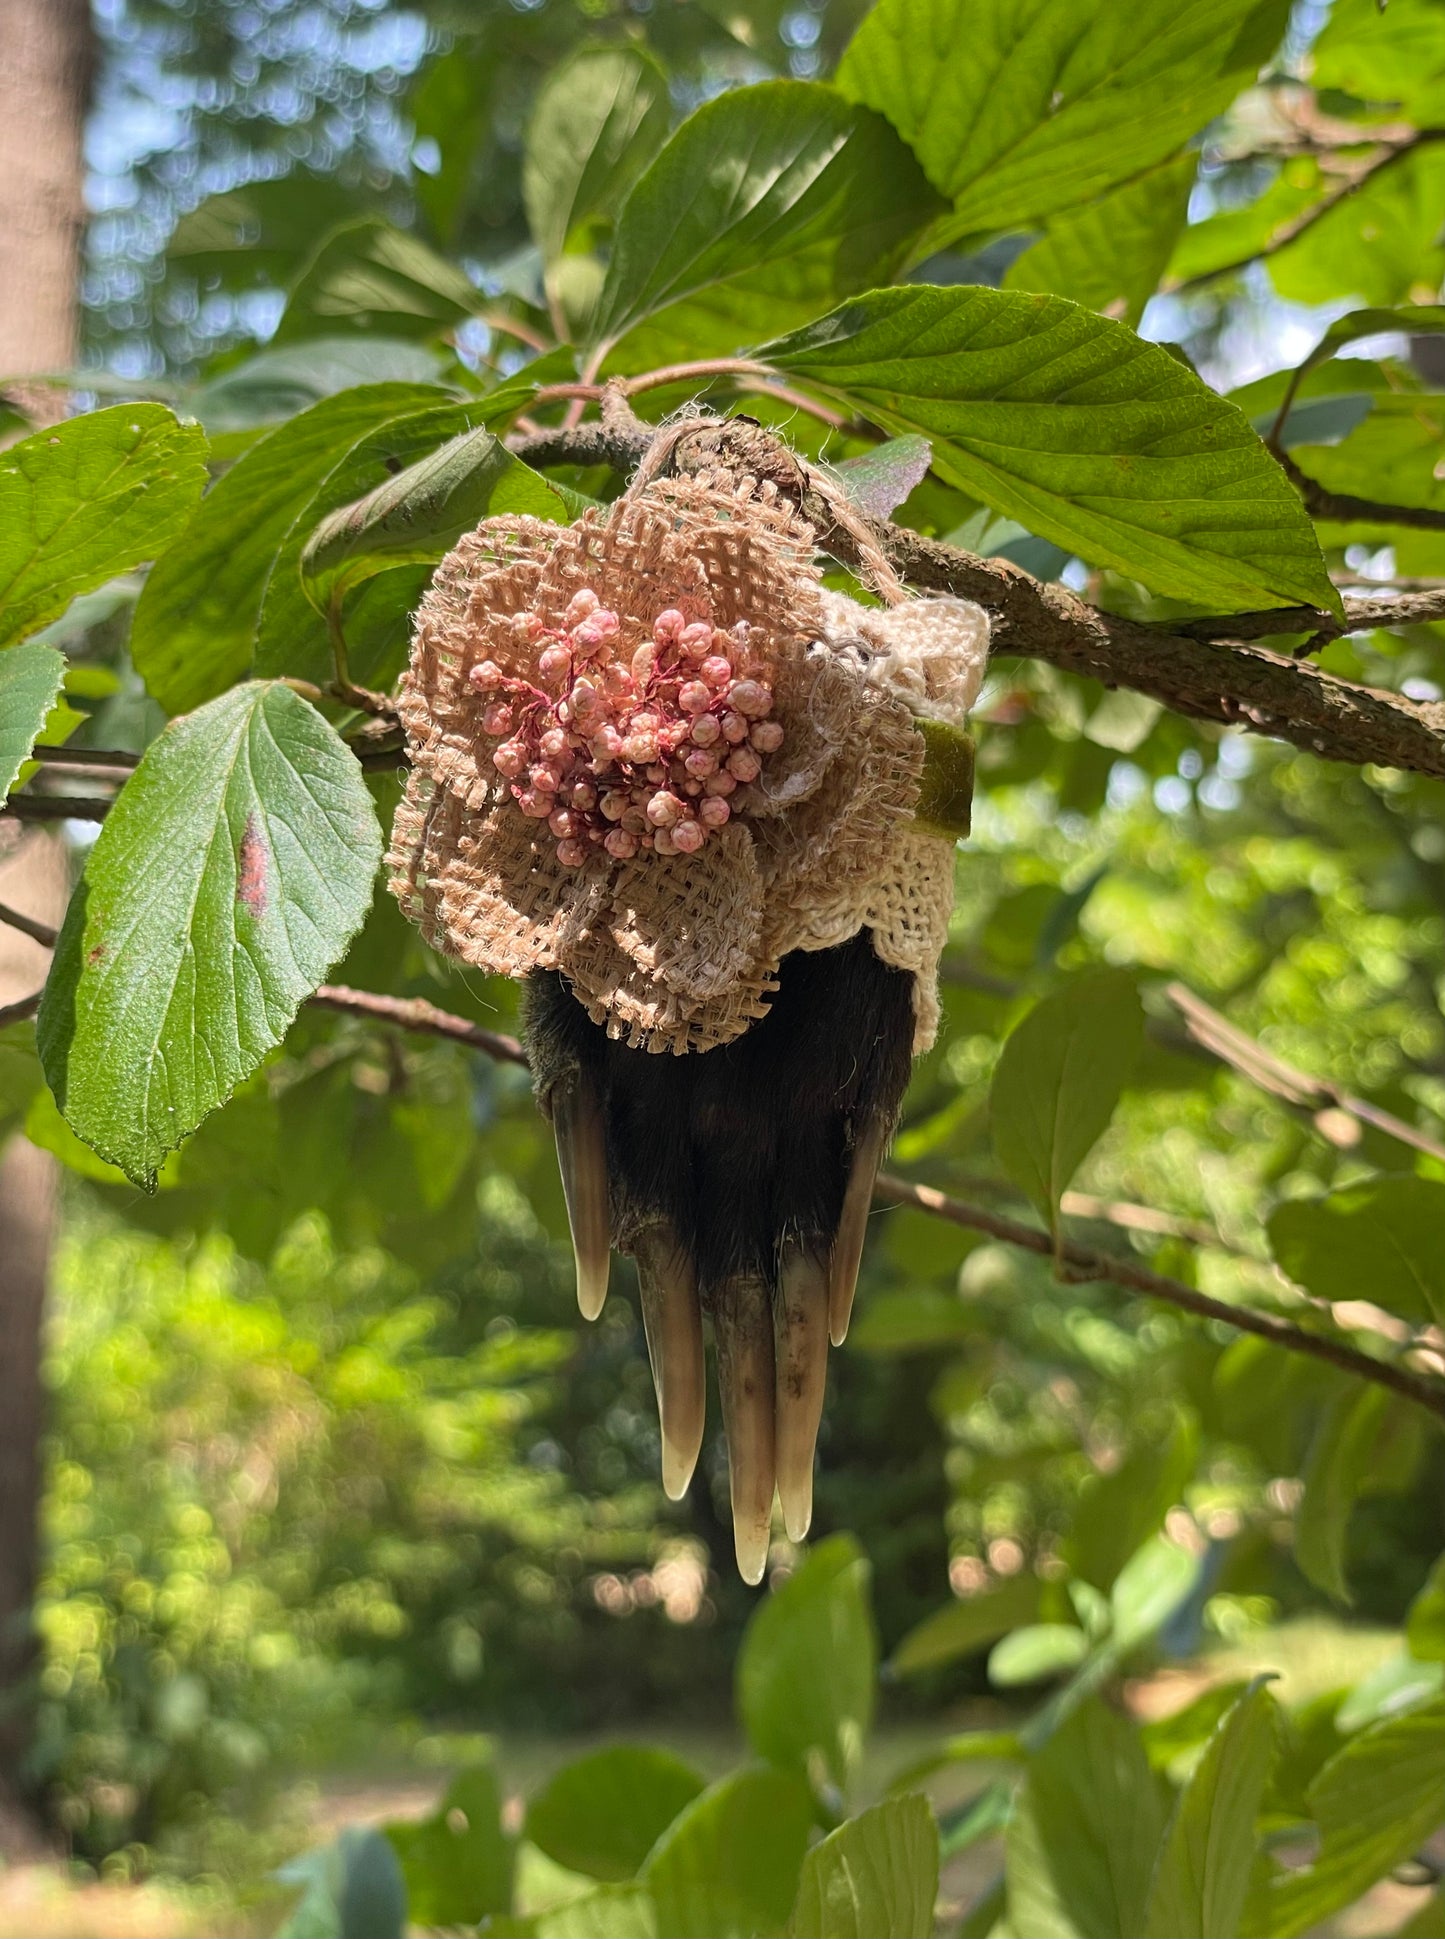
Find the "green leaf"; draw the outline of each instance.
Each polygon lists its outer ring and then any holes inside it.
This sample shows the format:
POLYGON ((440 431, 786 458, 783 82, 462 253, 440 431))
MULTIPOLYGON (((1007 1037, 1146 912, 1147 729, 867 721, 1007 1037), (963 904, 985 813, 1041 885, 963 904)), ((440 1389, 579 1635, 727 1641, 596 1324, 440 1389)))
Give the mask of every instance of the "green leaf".
POLYGON ((1185 223, 1199 158, 1191 151, 1124 184, 1096 202, 1052 218, 1043 237, 1014 260, 1004 278, 1005 288, 1050 291, 1135 325, 1158 285, 1185 223))
POLYGON ((606 1881, 633 1879, 657 1840, 673 1820, 704 1788, 703 1779, 688 1765, 665 1750, 619 1744, 575 1760, 553 1776, 529 1805, 524 1835, 565 1869, 606 1881))
POLYGON ((839 1534, 815 1546, 793 1575, 756 1608, 745 1634, 736 1669, 738 1707, 749 1740, 759 1755, 781 1766, 805 1765, 811 1753, 820 1755, 835 1784, 846 1790, 872 1720, 877 1669, 877 1645, 868 1596, 870 1567, 852 1537, 839 1534))
POLYGON ((511 512, 566 523, 570 511, 561 491, 515 457, 485 427, 462 432, 372 490, 363 497, 328 514, 314 529, 300 553, 300 571, 309 600, 323 614, 364 580, 399 564, 439 562, 461 534, 471 530, 485 517, 511 512))
POLYGON ((801 1777, 781 1770, 752 1768, 733 1773, 705 1791, 667 1829, 650 1856, 642 1878, 656 1906, 658 1931, 673 1939, 751 1939, 751 1935, 781 1931, 794 1904, 813 1808, 811 1793, 801 1777))
POLYGON ((370 1828, 348 1827, 328 1846, 306 1854, 281 1869, 276 1875, 283 1883, 303 1886, 303 1895, 280 1930, 279 1939, 404 1939, 408 1912, 405 1888, 396 1859, 385 1837, 370 1828))
POLYGON ((405 339, 436 337, 470 318, 484 303, 482 295, 461 271, 430 248, 425 242, 378 216, 365 216, 342 224, 323 237, 297 277, 272 341, 278 345, 309 337, 330 335, 347 328, 405 339))
POLYGON ((1445 1182, 1403 1174, 1384 1176, 1313 1199, 1289 1201, 1277 1208, 1267 1222, 1274 1259, 1286 1274, 1317 1297, 1331 1302, 1367 1299, 1408 1320, 1445 1322, 1445 1182))
POLYGON ((264 351, 206 381, 188 397, 190 407, 211 433, 222 433, 280 422, 343 390, 368 384, 391 382, 428 386, 439 384, 443 362, 436 352, 416 343, 382 337, 317 338, 264 351))
POLYGON ((997 1688, 1011 1688, 1060 1676, 1078 1667, 1088 1653, 1090 1640, 1080 1628, 1066 1624, 1045 1623, 1030 1625, 1014 1630, 1000 1641, 989 1655, 988 1680, 997 1688))
POLYGON ((1063 1195, 1078 1168, 1110 1122, 1143 1040, 1143 1013, 1133 981, 1122 972, 1105 971, 1081 977, 1036 1005, 1007 1038, 992 1080, 990 1109, 995 1147, 1006 1172, 1052 1224, 1063 1195))
POLYGON ((65 657, 53 647, 32 640, 0 654, 0 805, 7 799, 60 692, 65 673, 65 657))
POLYGON ((869 518, 888 518, 924 479, 931 465, 931 446, 926 438, 910 435, 885 441, 832 467, 833 474, 844 487, 852 503, 869 518))
POLYGON ((368 433, 398 416, 447 403, 446 393, 429 386, 386 384, 364 386, 329 397, 267 435, 223 475, 202 503, 183 538, 155 565, 137 605, 131 633, 131 657, 152 695, 171 713, 180 713, 220 693, 250 670, 267 585, 291 527, 345 453, 368 433))
POLYGON ((1438 291, 1445 262, 1438 212, 1445 189, 1445 154, 1438 146, 1421 144, 1335 202, 1294 240, 1270 255, 1269 276, 1279 294, 1290 301, 1338 303, 1343 295, 1377 307, 1403 304, 1421 293, 1438 291))
POLYGON ((1225 611, 1304 601, 1335 612, 1339 604, 1303 504, 1243 413, 1162 348, 1060 297, 980 288, 915 286, 873 292, 755 353, 769 364, 827 393, 890 433, 918 432, 932 439, 934 473, 1027 527, 1099 566, 1113 566, 1155 591, 1225 611))
POLYGON ((885 113, 922 162, 929 179, 955 205, 946 238, 1016 229, 1099 195, 1173 155, 1254 79, 1283 32, 1289 9, 1283 0, 1141 0, 1125 9, 1114 0, 1040 0, 1026 8, 1011 0, 881 0, 864 19, 840 64, 837 80, 845 95, 885 113))
POLYGON ((1445 61, 1442 57, 1438 15, 1431 0, 1394 0, 1388 11, 1375 0, 1334 0, 1328 21, 1310 53, 1315 87, 1341 91, 1356 98, 1356 112, 1364 121, 1398 118, 1388 110, 1396 108, 1419 126, 1435 124, 1445 112, 1445 61), (1364 104, 1382 104, 1366 111, 1364 104))
POLYGON ((1198 1578, 1200 1560, 1161 1536, 1155 1536, 1136 1551, 1118 1574, 1110 1591, 1111 1627, 1110 1642, 1115 1653, 1121 1657, 1154 1638, 1192 1590, 1198 1578))
POLYGON ((939 1838, 932 1811, 923 1796, 909 1795, 878 1804, 842 1825, 807 1854, 789 1930, 790 1939, 929 1939, 933 1927, 939 1868, 939 1838))
MULTIPOLYGON (((534 1939, 659 1939, 656 1912, 651 1895, 635 1885, 606 1886, 534 1917, 527 1929, 534 1939)), ((490 1925, 484 1929, 489 1932, 496 1929, 490 1925)))
POLYGON ((1437 1662, 1445 1661, 1445 1554, 1436 1561, 1426 1582, 1413 1600, 1407 1613, 1405 1635, 1410 1654, 1416 1659, 1437 1662))
POLYGON ((522 192, 530 230, 548 264, 565 252, 569 242, 599 218, 610 221, 632 185, 666 139, 670 118, 667 78, 655 58, 642 48, 631 46, 582 46, 551 70, 538 91, 523 155, 522 192))
POLYGON ((1137 1727, 1126 1717, 1093 1698, 1073 1711, 1032 1759, 1006 1835, 1009 1926, 1032 1939, 1138 1939, 1165 1820, 1164 1790, 1148 1763, 1137 1727))
POLYGON ((1445 305, 1407 305, 1395 308, 1366 308, 1353 311, 1331 323, 1315 346, 1289 377, 1278 412, 1281 422, 1287 415, 1300 386, 1309 373, 1351 343, 1383 334, 1430 335, 1445 332, 1445 305))
POLYGON ((38 1021, 38 1042, 47 1079, 69 1124, 94 1150, 148 1188, 160 1162, 281 1042, 300 1005, 341 955, 366 916, 381 852, 380 830, 356 759, 316 711, 285 685, 252 682, 169 726, 151 746, 103 825, 65 922, 38 1021))
POLYGON ((1017 1575, 984 1594, 949 1604, 924 1620, 905 1636, 890 1659, 890 1668, 898 1676, 936 1667, 978 1652, 1009 1631, 1034 1621, 1039 1611, 1040 1584, 1033 1575, 1017 1575))
POLYGON ((0 452, 0 647, 11 644, 59 617, 74 598, 162 553, 186 524, 204 489, 206 441, 198 426, 182 424, 161 404, 135 403, 98 411, 37 433, 0 452))
POLYGON ((1362 1730, 1328 1761, 1308 1789, 1308 1803, 1321 1832, 1318 1856, 1308 1870, 1275 1874, 1252 1897, 1247 1920, 1248 1930, 1269 1932, 1273 1939, 1295 1939, 1355 1900, 1396 1865, 1412 1857, 1445 1819, 1445 1697, 1362 1730))
POLYGON ((1352 1601, 1344 1567, 1349 1520, 1355 1503, 1370 1482, 1377 1446, 1388 1415, 1390 1396, 1384 1388, 1352 1385, 1329 1401, 1321 1415, 1303 1468, 1304 1492, 1296 1522, 1295 1558, 1302 1571, 1319 1588, 1343 1603, 1352 1601))
POLYGON ((411 1923, 427 1926, 474 1926, 486 1915, 511 1911, 515 1845, 500 1826, 502 1796, 493 1769, 483 1764, 455 1777, 435 1814, 419 1822, 394 1822, 384 1832, 397 1856, 405 1881, 411 1923))
POLYGON ((1144 1928, 1150 1939, 1237 1939, 1257 1847, 1255 1827, 1276 1749, 1277 1706, 1261 1680, 1253 1685, 1217 1726, 1195 1771, 1179 1795, 1154 1874, 1144 1928))
POLYGON ((733 90, 704 105, 682 125, 634 187, 617 220, 606 279, 590 329, 592 343, 614 347, 649 318, 659 320, 626 346, 623 364, 640 368, 665 345, 684 347, 691 358, 732 350, 756 335, 760 312, 773 328, 787 328, 844 295, 890 276, 913 237, 940 206, 910 154, 882 118, 852 106, 821 82, 775 81, 733 90))

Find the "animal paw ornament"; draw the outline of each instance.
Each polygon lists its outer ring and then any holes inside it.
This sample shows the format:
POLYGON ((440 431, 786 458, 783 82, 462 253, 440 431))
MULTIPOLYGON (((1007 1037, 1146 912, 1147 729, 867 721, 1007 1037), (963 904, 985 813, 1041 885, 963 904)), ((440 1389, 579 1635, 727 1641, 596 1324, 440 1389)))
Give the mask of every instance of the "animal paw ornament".
POLYGON ((987 619, 957 598, 920 598, 869 609, 822 587, 812 530, 772 486, 725 470, 652 480, 567 528, 519 517, 488 519, 444 560, 421 606, 400 704, 412 765, 389 856, 391 888, 431 945, 485 971, 521 978, 536 1094, 555 1131, 585 1317, 601 1312, 613 1248, 634 1257, 660 1413, 664 1488, 675 1499, 686 1491, 704 1438, 704 1322, 716 1346, 739 1569, 753 1583, 765 1570, 775 1490, 790 1538, 807 1533, 828 1346, 846 1334, 875 1176, 897 1118, 913 1055, 932 1043, 938 1020, 936 969, 952 906, 954 840, 965 820, 971 764, 963 727, 986 665, 987 619))

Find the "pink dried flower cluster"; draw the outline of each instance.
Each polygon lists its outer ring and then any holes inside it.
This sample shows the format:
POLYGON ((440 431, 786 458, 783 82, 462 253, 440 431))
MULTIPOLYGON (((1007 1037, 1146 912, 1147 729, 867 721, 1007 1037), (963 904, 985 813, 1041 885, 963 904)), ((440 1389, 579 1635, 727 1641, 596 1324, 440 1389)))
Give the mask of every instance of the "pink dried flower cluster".
POLYGON ((592 845, 622 861, 643 850, 690 856, 732 817, 735 790, 757 780, 764 757, 781 747, 784 729, 771 718, 773 669, 750 653, 746 620, 725 631, 669 608, 655 616, 651 638, 623 657, 619 616, 587 588, 574 593, 559 628, 547 628, 536 613, 518 613, 511 622, 520 648, 534 656, 535 682, 506 674, 492 659, 473 666, 468 679, 489 700, 482 714, 482 732, 497 743, 490 758, 525 816, 547 822, 563 866, 580 867, 592 845))

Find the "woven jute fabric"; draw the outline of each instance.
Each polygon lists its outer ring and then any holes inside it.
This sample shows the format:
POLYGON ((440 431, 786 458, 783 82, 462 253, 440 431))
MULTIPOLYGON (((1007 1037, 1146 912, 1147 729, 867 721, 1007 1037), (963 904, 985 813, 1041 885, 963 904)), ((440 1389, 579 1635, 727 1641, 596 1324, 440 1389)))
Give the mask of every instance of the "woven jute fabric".
POLYGON ((595 1021, 633 1046, 682 1054, 731 1042, 767 1010, 782 955, 830 946, 868 927, 880 957, 916 976, 919 1049, 931 1042, 938 1018, 935 973, 952 906, 952 844, 919 834, 912 823, 925 747, 914 716, 963 717, 976 694, 988 646, 985 616, 965 601, 919 599, 888 609, 867 609, 821 587, 811 530, 770 485, 724 472, 658 479, 564 528, 525 518, 493 518, 461 540, 439 569, 417 615, 411 661, 398 701, 413 764, 389 854, 390 887, 430 945, 489 972, 518 976, 538 968, 560 969, 595 1021), (484 660, 525 678, 535 649, 516 616, 533 614, 554 627, 584 587, 619 615, 623 654, 651 638, 652 619, 666 607, 725 629, 746 620, 755 653, 773 667, 774 713, 785 740, 732 799, 733 818, 695 855, 644 852, 622 861, 594 848, 580 867, 565 868, 544 825, 524 816, 492 762, 470 669, 484 660))

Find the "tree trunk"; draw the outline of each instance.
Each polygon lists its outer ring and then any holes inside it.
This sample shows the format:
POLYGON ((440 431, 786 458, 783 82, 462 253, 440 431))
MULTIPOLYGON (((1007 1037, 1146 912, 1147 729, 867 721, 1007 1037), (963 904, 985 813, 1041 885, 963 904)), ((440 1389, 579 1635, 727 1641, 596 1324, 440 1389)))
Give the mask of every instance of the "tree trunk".
MULTIPOLYGON (((23 381, 76 363, 79 247, 83 223, 82 133, 92 44, 88 0, 0 0, 0 384, 33 415, 55 415, 55 394, 23 381)), ((37 1579, 43 1305, 56 1196, 55 1161, 17 1135, 0 1154, 0 1852, 26 1844, 23 1826, 15 1812, 30 1733, 34 1655, 31 1609, 37 1579)), ((57 921, 65 900, 65 856, 56 838, 39 835, 0 850, 0 900, 49 922, 57 921)), ((14 930, 0 928, 0 1005, 35 989, 45 974, 46 954, 14 930)))

